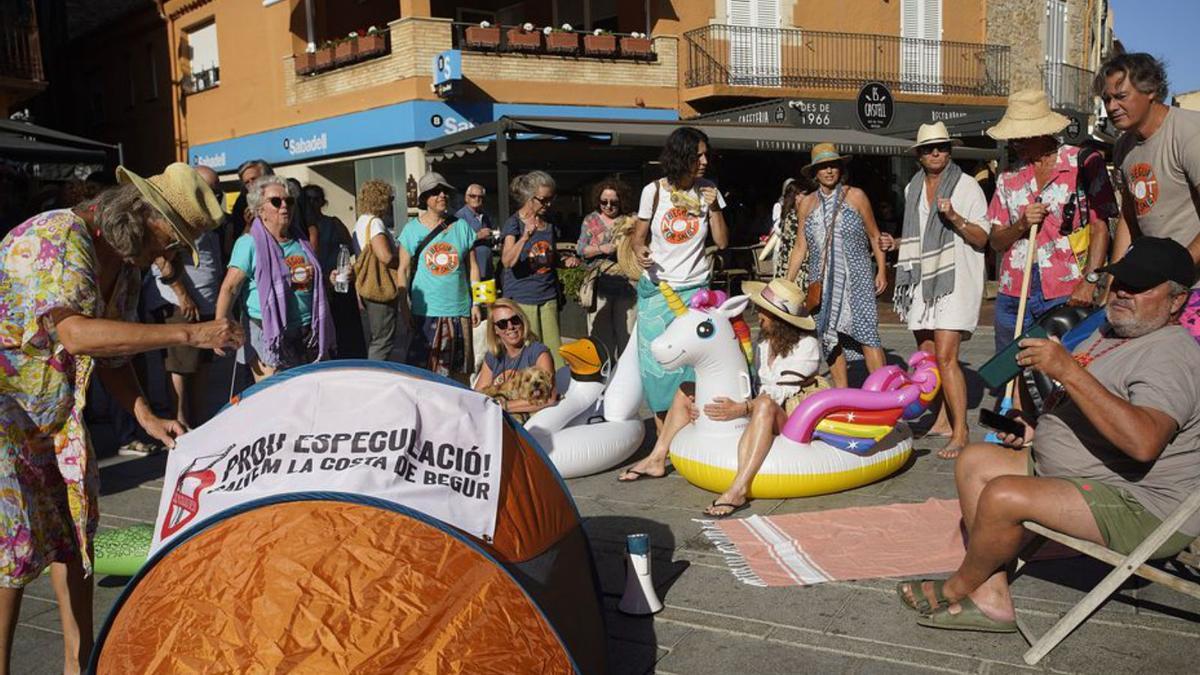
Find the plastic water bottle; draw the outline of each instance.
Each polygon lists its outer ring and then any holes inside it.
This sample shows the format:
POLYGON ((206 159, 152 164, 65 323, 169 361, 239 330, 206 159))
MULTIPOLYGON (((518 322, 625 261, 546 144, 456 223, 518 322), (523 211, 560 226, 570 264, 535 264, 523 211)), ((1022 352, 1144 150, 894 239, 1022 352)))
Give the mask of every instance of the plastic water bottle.
POLYGON ((345 245, 341 245, 337 260, 337 272, 335 278, 334 290, 338 293, 347 293, 349 289, 349 282, 351 263, 351 257, 350 252, 345 245))

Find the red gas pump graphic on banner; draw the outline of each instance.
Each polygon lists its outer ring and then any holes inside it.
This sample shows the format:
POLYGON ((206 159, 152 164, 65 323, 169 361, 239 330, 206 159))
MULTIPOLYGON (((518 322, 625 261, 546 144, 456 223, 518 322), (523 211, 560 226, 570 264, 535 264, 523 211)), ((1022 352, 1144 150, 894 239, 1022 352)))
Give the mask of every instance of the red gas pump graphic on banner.
POLYGON ((216 483, 217 476, 213 468, 232 451, 238 446, 232 445, 220 453, 196 458, 179 477, 172 493, 160 534, 160 539, 165 539, 177 532, 195 518, 199 511, 201 492, 216 483))

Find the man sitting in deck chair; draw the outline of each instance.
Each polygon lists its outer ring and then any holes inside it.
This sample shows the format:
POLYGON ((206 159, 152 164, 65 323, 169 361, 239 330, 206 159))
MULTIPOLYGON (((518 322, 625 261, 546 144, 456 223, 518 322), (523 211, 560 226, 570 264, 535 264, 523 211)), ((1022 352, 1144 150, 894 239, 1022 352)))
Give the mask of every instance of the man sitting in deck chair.
MULTIPOLYGON (((1196 271, 1186 248, 1170 239, 1145 237, 1136 241, 1122 260, 1104 269, 1115 277, 1107 308, 1108 325, 1085 340, 1071 355, 1055 340, 1023 339, 1017 364, 1040 371, 1062 383, 1062 392, 1051 396, 1035 430, 1023 422, 1024 438, 1001 433, 1003 445, 972 444, 957 461, 956 483, 968 538, 965 560, 947 581, 911 580, 897 585, 902 602, 919 613, 918 624, 934 628, 1015 633, 1017 627, 1005 569, 1023 547, 1025 520, 1128 554, 1193 492, 1200 489, 1200 346, 1178 322, 1196 271)), ((1186 548, 1200 533, 1200 514, 1193 515, 1152 557, 1170 557, 1186 548)))

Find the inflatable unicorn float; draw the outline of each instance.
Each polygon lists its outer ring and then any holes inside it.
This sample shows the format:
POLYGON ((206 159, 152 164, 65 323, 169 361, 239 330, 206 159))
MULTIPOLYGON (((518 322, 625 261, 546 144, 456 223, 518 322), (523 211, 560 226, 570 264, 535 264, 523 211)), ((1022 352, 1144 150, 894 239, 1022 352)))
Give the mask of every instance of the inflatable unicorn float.
MULTIPOLYGON (((916 419, 924 412, 939 390, 940 378, 933 355, 918 351, 907 360, 912 372, 890 365, 871 373, 861 389, 830 389, 808 396, 790 416, 751 485, 750 498, 779 498, 817 495, 849 489, 880 480, 902 467, 912 452, 912 434, 904 420, 916 419)), ((641 444, 645 427, 638 414, 643 396, 635 331, 614 368, 604 347, 589 338, 564 345, 560 352, 569 365, 560 374, 561 403, 534 414, 525 425, 564 477, 582 476, 611 468, 629 458, 641 444)), ((651 344, 652 356, 667 369, 690 365, 696 372, 696 399, 702 403, 721 396, 745 401, 752 395, 751 366, 753 355, 749 328, 741 317, 750 299, 744 295, 730 298, 720 291, 701 291, 686 305, 668 285, 659 285, 675 317, 664 333, 651 344)), ((693 485, 718 493, 727 490, 736 472, 737 443, 749 420, 716 421, 701 413, 699 419, 683 428, 672 441, 670 458, 677 471, 693 485)))

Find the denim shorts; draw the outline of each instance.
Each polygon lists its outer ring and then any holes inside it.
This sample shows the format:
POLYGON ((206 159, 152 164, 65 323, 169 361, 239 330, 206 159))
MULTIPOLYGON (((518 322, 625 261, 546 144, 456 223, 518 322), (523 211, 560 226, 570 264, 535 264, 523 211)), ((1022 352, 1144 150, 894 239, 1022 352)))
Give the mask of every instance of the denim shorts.
MULTIPOLYGON (((995 302, 994 335, 996 351, 1000 351, 1013 341, 1016 324, 1016 317, 1019 306, 1019 297, 1002 294, 998 294, 995 302)), ((1069 295, 1048 300, 1043 297, 1038 267, 1034 265, 1031 275, 1025 314, 1021 333, 1032 327, 1038 317, 1054 308, 1064 304, 1068 301, 1069 295)))

